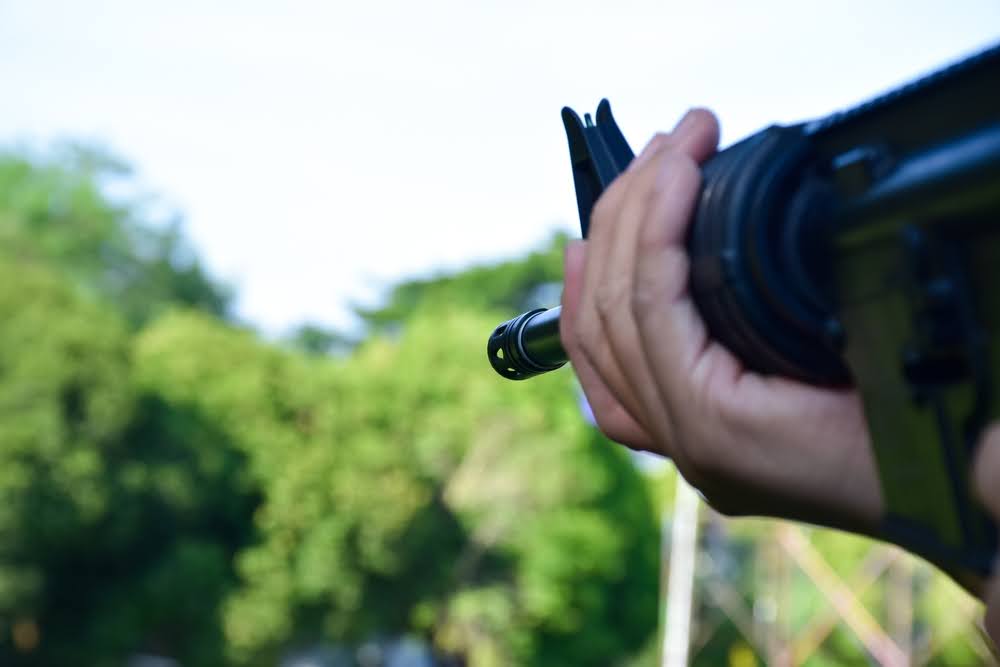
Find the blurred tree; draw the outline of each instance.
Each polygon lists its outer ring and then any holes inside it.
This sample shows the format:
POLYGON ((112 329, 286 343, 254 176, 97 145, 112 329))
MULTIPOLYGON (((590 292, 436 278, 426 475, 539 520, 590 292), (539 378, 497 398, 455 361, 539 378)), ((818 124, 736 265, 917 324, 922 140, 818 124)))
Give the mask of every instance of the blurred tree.
POLYGON ((359 341, 347 335, 330 328, 315 324, 304 324, 295 328, 285 340, 291 348, 313 355, 333 355, 342 356, 347 354, 357 346, 359 341))
POLYGON ((37 268, 0 264, 0 310, 5 316, 0 332, 0 527, 0 608, 9 614, 32 611, 46 587, 46 560, 61 550, 82 548, 90 542, 91 532, 106 513, 111 502, 103 455, 117 445, 133 410, 133 397, 129 389, 126 335, 119 318, 95 305, 83 302, 53 276, 37 268))
POLYGON ((195 664, 218 664, 224 650, 218 612, 221 599, 233 582, 232 556, 250 537, 254 494, 246 484, 240 457, 203 417, 144 392, 134 383, 128 329, 120 315, 36 263, 0 261, 0 312, 5 314, 0 333, 0 623, 16 631, 0 636, 0 664, 61 665, 118 665, 133 651, 165 652, 195 664))
MULTIPOLYGON (((419 634, 472 667, 503 665, 654 665, 657 653, 658 529, 654 509, 671 497, 672 473, 644 481, 623 449, 609 444, 581 418, 571 374, 566 370, 516 385, 494 377, 484 358, 485 333, 502 320, 554 295, 540 290, 560 281, 563 235, 526 258, 398 285, 378 308, 358 309, 366 329, 361 342, 306 325, 279 347, 225 321, 229 291, 208 277, 175 226, 154 225, 146 203, 109 194, 130 177, 127 167, 98 151, 71 147, 46 157, 0 152, 0 500, 0 665, 119 665, 134 652, 168 655, 187 665, 272 665, 293 647, 338 642, 348 646, 406 633, 419 634)), ((775 624, 775 600, 762 582, 776 546, 764 522, 739 522, 703 532, 700 586, 726 584, 742 618, 717 600, 702 596, 696 608, 696 664, 754 664, 765 652, 751 646, 755 637, 775 624)), ((969 623, 974 604, 925 567, 916 571, 913 635, 921 659, 936 665, 968 664, 983 655, 969 623)), ((789 569, 778 615, 786 628, 801 629, 825 602, 814 585, 789 569)), ((870 663, 856 639, 835 621, 820 628, 809 665, 870 663)), ((812 542, 842 576, 859 570, 868 547, 856 538, 816 530, 812 542)), ((872 610, 890 606, 891 593, 877 581, 860 598, 872 610)))
POLYGON ((0 256, 46 263, 82 286, 107 298, 136 327, 171 305, 186 305, 220 316, 226 316, 231 296, 229 288, 211 279, 184 240, 176 216, 164 223, 155 224, 151 201, 137 196, 111 197, 109 191, 136 189, 130 170, 123 162, 97 149, 67 143, 46 156, 23 151, 0 150, 0 256))
POLYGON ((467 658, 470 665, 605 665, 638 649, 655 625, 657 565, 656 525, 646 488, 624 453, 607 445, 580 419, 568 376, 558 374, 515 389, 485 373, 467 373, 481 357, 482 335, 489 318, 428 310, 412 317, 401 340, 371 339, 349 359, 306 363, 203 318, 179 315, 162 321, 143 335, 137 353, 144 383, 166 399, 210 415, 247 454, 266 500, 256 518, 262 541, 239 556, 240 571, 247 585, 231 598, 224 619, 235 658, 270 664, 283 645, 326 639, 351 642, 386 633, 421 632, 441 648, 467 658))

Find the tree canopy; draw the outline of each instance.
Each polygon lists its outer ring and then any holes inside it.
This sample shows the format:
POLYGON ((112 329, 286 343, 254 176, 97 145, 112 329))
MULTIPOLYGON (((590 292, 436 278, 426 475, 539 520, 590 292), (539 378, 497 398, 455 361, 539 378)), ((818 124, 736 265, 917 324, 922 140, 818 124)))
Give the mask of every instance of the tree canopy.
POLYGON ((0 618, 17 630, 0 647, 5 663, 111 665, 138 651, 174 656, 187 664, 271 664, 291 646, 328 642, 350 645, 377 636, 415 634, 472 665, 603 665, 634 652, 656 625, 657 541, 653 507, 642 479, 623 452, 609 447, 580 418, 569 376, 557 375, 517 391, 482 371, 482 333, 498 315, 488 307, 506 306, 554 273, 554 250, 508 267, 399 287, 386 308, 369 314, 372 334, 349 355, 323 356, 324 336, 305 336, 307 353, 280 347, 225 320, 228 293, 188 254, 178 230, 143 225, 141 204, 115 201, 102 190, 104 179, 128 174, 116 160, 78 148, 46 161, 8 153, 0 157, 0 219, 6 247, 0 254, 0 304, 7 320, 0 333, 0 536, 0 618))
MULTIPOLYGON (((134 179, 125 163, 94 149, 69 146, 46 153, 0 150, 0 507, 0 665, 120 665, 136 654, 168 655, 186 665, 273 665, 296 649, 318 646, 352 649, 364 642, 402 636, 422 638, 442 661, 477 667, 509 665, 650 667, 656 663, 660 571, 658 509, 669 497, 672 473, 648 476, 584 420, 571 373, 567 369, 521 384, 497 379, 485 359, 485 335, 501 320, 557 295, 564 235, 526 257, 396 285, 380 306, 357 311, 365 327, 356 337, 304 323, 288 342, 271 342, 229 318, 230 288, 209 275, 174 220, 164 222, 146 197, 116 195, 134 179)), ((701 577, 728 582, 742 602, 752 601, 771 542, 761 523, 716 524, 703 536, 701 577)), ((969 664, 975 633, 950 611, 947 582, 926 569, 913 582, 915 624, 951 632, 936 653, 937 664, 969 664)), ((719 605, 704 597, 694 611, 704 639, 697 664, 755 664, 739 628, 719 605)), ((865 564, 865 541, 816 530, 809 539, 846 574, 865 564)), ((808 665, 865 663, 867 657, 847 631, 832 630, 808 665)), ((791 577, 790 622, 802 626, 821 601, 817 589, 791 577)), ((869 586, 864 603, 885 607, 886 587, 869 586)))

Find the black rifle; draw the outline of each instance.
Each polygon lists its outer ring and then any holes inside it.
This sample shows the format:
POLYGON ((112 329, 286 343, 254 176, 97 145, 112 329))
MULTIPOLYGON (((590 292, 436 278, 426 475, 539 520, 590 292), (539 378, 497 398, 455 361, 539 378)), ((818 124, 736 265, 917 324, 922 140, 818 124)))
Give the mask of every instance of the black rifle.
MULTIPOLYGON (((687 241, 691 260, 690 291, 711 333, 758 373, 786 375, 816 385, 857 387, 863 400, 887 507, 884 537, 947 566, 990 573, 997 544, 997 529, 971 495, 968 470, 983 426, 1000 416, 1000 289, 1000 49, 999 45, 843 113, 792 126, 771 126, 716 154, 703 167, 703 187, 687 241)), ((634 156, 603 100, 596 111, 596 123, 566 108, 561 113, 567 133, 583 236, 595 201, 634 156)), ((533 310, 498 326, 488 340, 488 357, 498 374, 520 380, 561 366, 567 359, 559 340, 559 308, 533 310)))

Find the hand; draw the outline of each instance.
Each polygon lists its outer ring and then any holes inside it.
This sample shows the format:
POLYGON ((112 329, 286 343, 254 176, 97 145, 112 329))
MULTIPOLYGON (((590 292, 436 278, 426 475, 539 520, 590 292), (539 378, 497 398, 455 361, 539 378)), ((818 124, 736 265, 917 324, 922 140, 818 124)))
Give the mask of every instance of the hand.
MULTIPOLYGON (((974 477, 977 493, 985 508, 1000 521, 1000 423, 994 423, 984 436, 979 447, 974 468, 974 477)), ((1000 575, 995 574, 993 580, 985 589, 983 599, 988 604, 984 623, 987 631, 996 646, 1000 646, 1000 575)))
POLYGON ((680 471, 720 512, 777 516, 876 535, 883 502, 858 394, 815 388, 789 380, 752 373, 719 344, 711 340, 688 292, 688 262, 684 241, 700 187, 699 165, 715 151, 719 128, 712 113, 696 109, 685 116, 671 134, 658 135, 604 193, 593 209, 589 239, 567 247, 561 330, 562 341, 602 431, 612 439, 636 449, 656 452, 672 458, 680 471))

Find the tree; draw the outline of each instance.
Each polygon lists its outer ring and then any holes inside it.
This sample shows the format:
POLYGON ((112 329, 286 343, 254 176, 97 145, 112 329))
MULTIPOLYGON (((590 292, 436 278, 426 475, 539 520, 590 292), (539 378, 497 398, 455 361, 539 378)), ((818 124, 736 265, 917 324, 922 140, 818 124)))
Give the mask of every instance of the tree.
POLYGON ((106 298, 134 326, 139 326, 170 306, 184 305, 225 317, 231 297, 229 288, 210 278, 182 236, 180 220, 155 221, 151 208, 156 198, 138 196, 113 198, 106 193, 114 184, 118 190, 135 189, 131 169, 120 160, 98 149, 69 144, 43 155, 20 151, 0 151, 0 257, 43 263, 88 290, 106 298))
POLYGON ((14 627, 13 646, 0 643, 0 661, 4 664, 120 664, 125 655, 138 650, 166 652, 199 664, 218 664, 223 647, 217 612, 220 600, 235 580, 230 563, 234 552, 247 541, 255 496, 245 482, 241 457, 205 418, 143 391, 134 381, 128 328, 121 316, 50 271, 29 263, 0 263, 0 311, 6 315, 0 338, 0 617, 14 627))
POLYGON ((623 453, 609 446, 581 421, 568 377, 558 374, 517 390, 471 368, 482 359, 482 333, 489 318, 438 311, 412 317, 399 341, 371 339, 349 359, 316 361, 281 352, 201 318, 179 315, 161 322, 142 336, 138 358, 146 379, 164 399, 216 417, 228 437, 246 452, 265 499, 255 521, 262 540, 238 558, 245 586, 231 597, 224 616, 234 658, 269 664, 288 643, 337 639, 346 643, 391 633, 420 632, 441 648, 465 656, 472 664, 604 665, 636 650, 655 625, 657 562, 655 524, 645 487, 623 453))
POLYGON ((0 335, 0 661, 4 664, 119 664, 133 650, 167 651, 198 664, 217 664, 223 647, 217 604, 234 580, 231 557, 250 536, 254 495, 244 482, 239 454, 222 441, 208 418, 165 403, 136 385, 131 361, 132 331, 174 303, 221 315, 226 311, 227 291, 208 278, 175 227, 151 226, 141 201, 114 200, 105 192, 110 180, 128 178, 128 168, 99 151, 69 146, 49 156, 0 152, 0 312, 5 313, 0 335))
MULTIPOLYGON (((119 665, 136 651, 170 655, 186 665, 270 665, 297 645, 346 644, 413 633, 469 665, 649 665, 655 662, 658 576, 656 507, 674 477, 646 481, 622 449, 605 441, 582 417, 571 374, 565 370, 517 384, 498 379, 484 358, 485 336, 495 324, 530 306, 560 276, 562 236, 528 258, 397 285, 383 306, 360 312, 366 328, 357 342, 314 327, 279 346, 225 320, 227 291, 209 278, 176 229, 152 226, 141 203, 108 196, 108 179, 127 176, 127 169, 99 152, 74 149, 46 158, 0 154, 0 497, 0 663, 15 665, 119 665)), ((765 609, 748 611, 776 542, 760 522, 739 522, 704 531, 702 584, 726 582, 744 612, 741 622, 710 597, 701 598, 696 624, 703 642, 694 658, 709 664, 754 660, 745 626, 774 624, 765 609)), ((946 581, 917 569, 916 637, 938 628, 934 664, 966 664, 980 655, 946 581)), ((867 578, 865 548, 860 539, 814 530, 811 548, 826 555, 839 576, 867 578)), ((816 664, 865 662, 856 641, 833 623, 813 625, 816 664)), ((822 596, 799 575, 790 576, 783 623, 801 629, 822 596)), ((870 585, 860 602, 875 609, 890 604, 886 587, 870 585)))
POLYGON ((294 329, 291 334, 287 337, 286 341, 291 348, 315 356, 333 355, 342 356, 350 353, 359 342, 349 336, 329 328, 314 324, 303 324, 294 329))

